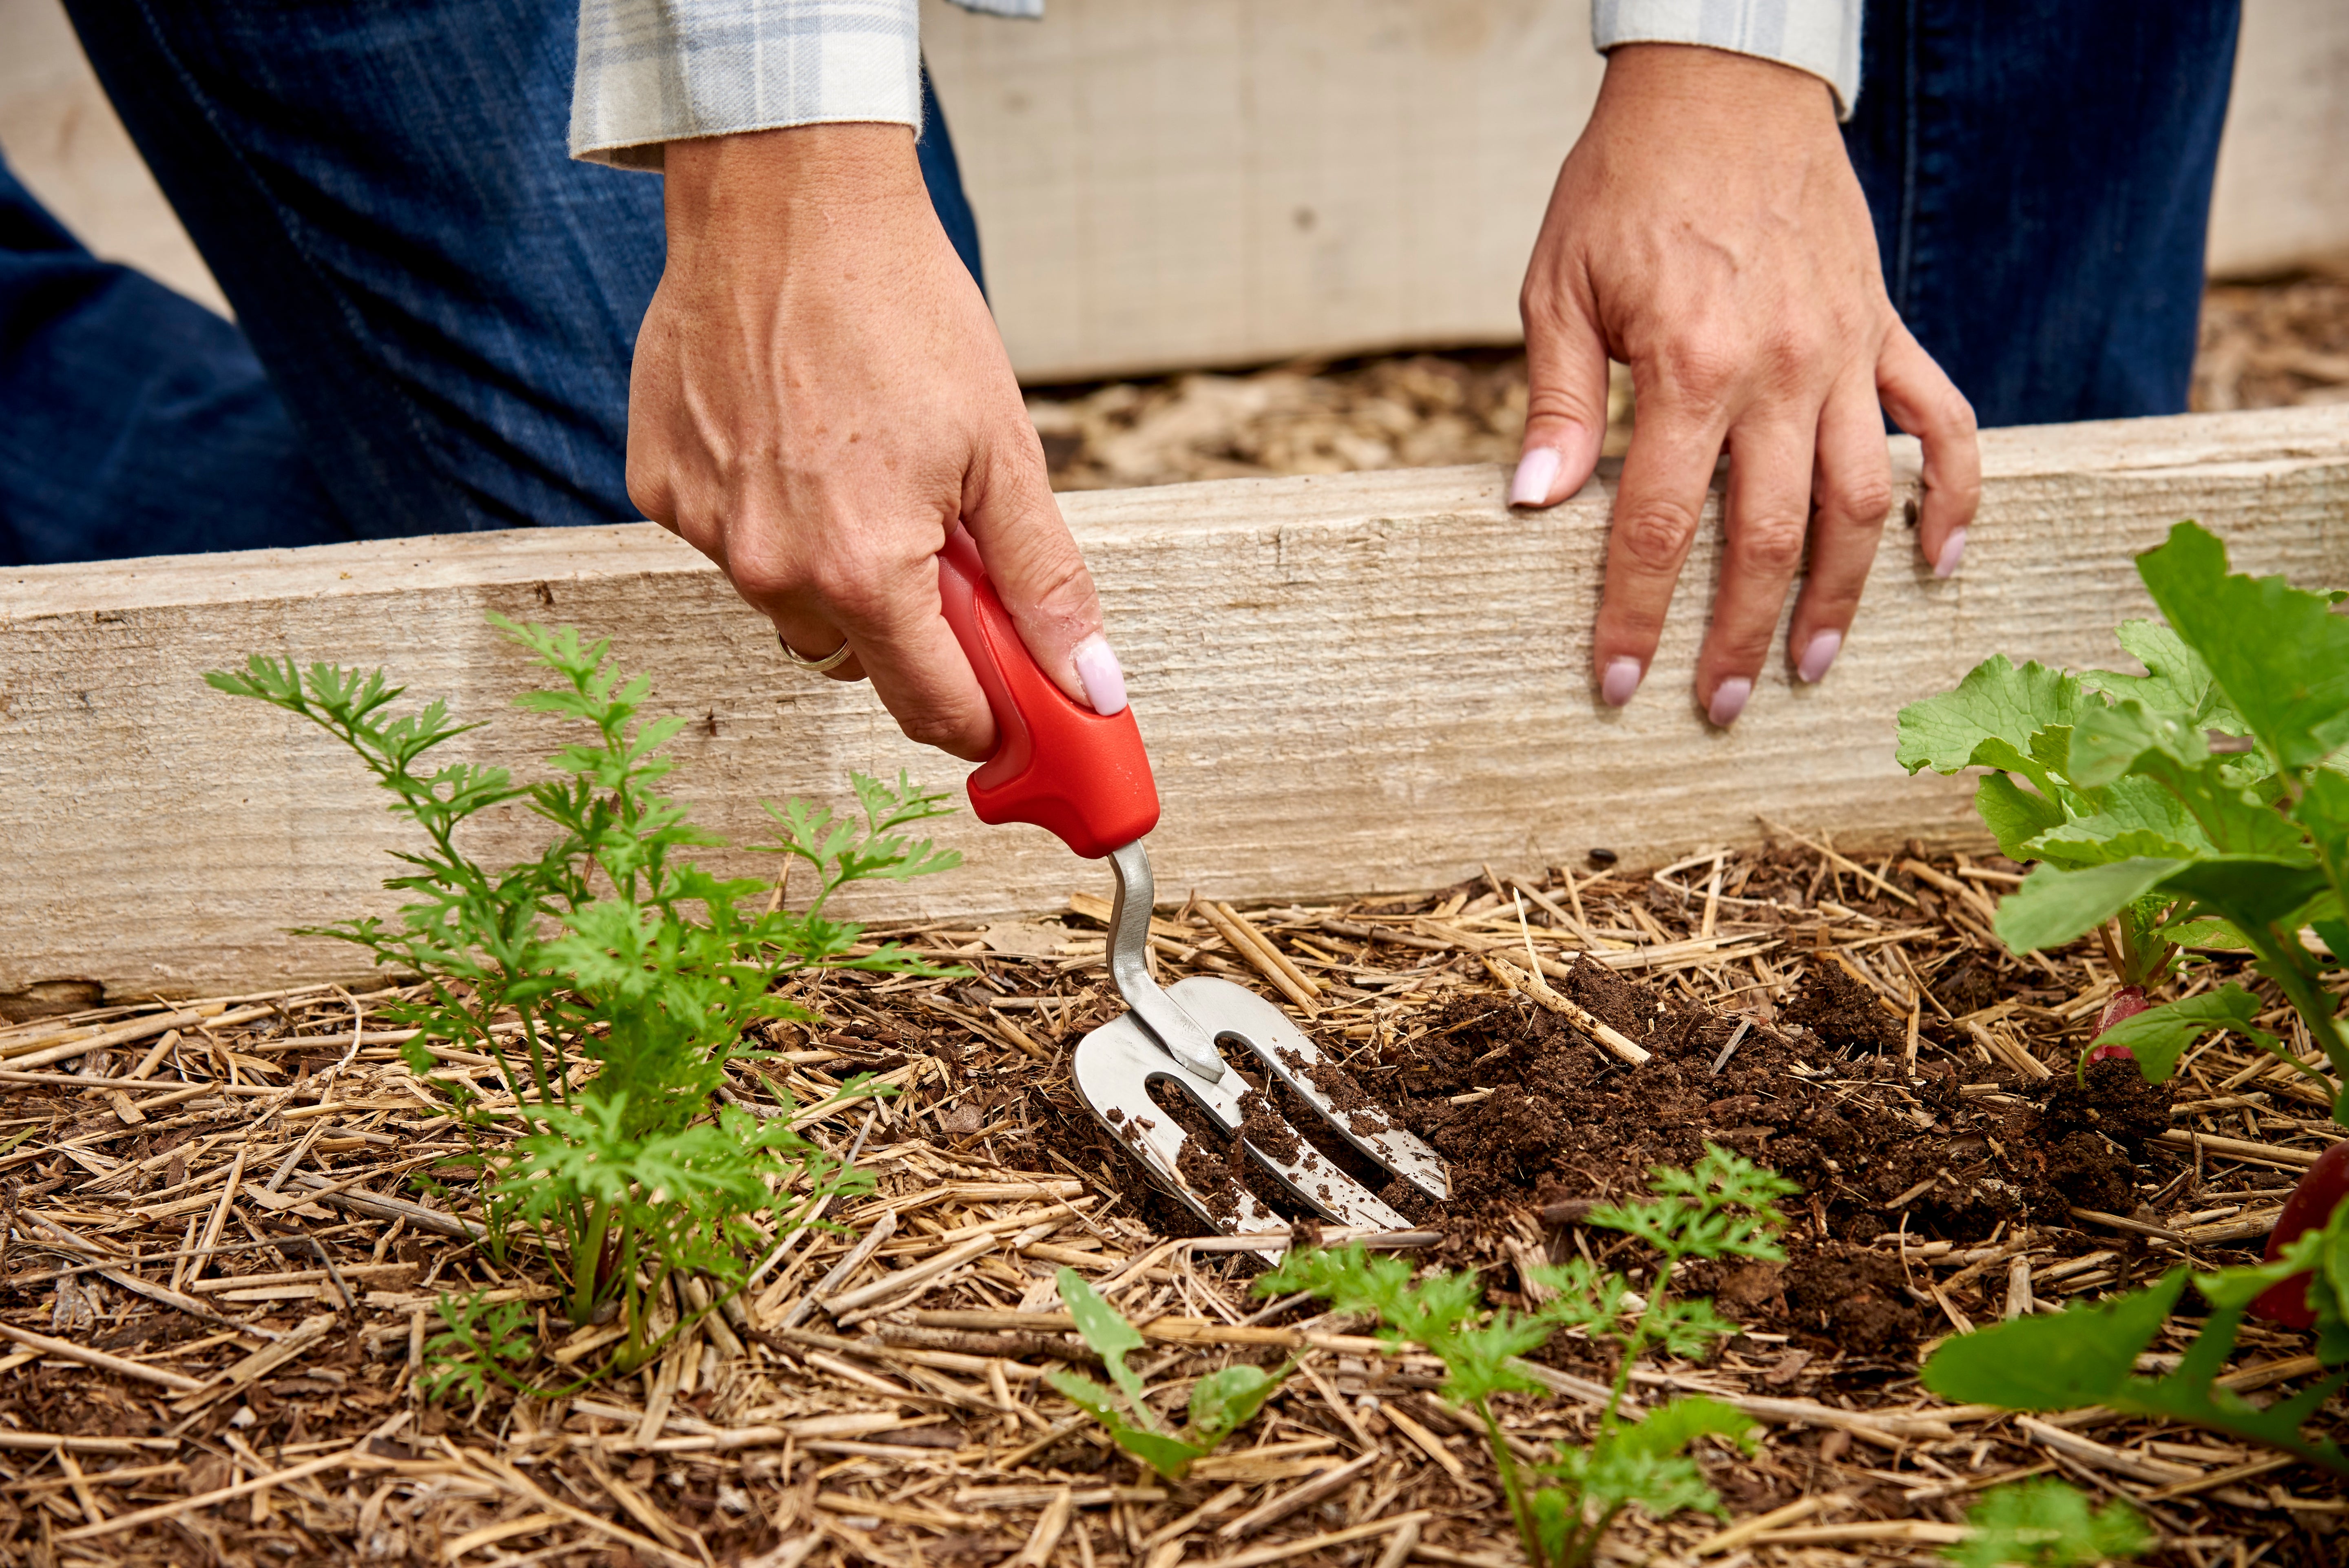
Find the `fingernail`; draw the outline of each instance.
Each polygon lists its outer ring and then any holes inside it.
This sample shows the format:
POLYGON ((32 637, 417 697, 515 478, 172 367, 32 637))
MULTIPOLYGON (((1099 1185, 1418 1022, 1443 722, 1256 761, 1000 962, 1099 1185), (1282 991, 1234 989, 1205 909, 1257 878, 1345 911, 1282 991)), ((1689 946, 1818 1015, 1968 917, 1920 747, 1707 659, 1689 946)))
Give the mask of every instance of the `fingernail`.
POLYGON ((1707 710, 1709 721, 1715 727, 1727 727, 1735 722, 1749 699, 1752 690, 1752 680, 1743 677, 1733 677, 1723 681, 1717 686, 1707 710))
POLYGON ((1127 700, 1123 671, 1115 654, 1102 634, 1093 634, 1079 644, 1074 651, 1073 661, 1080 682, 1094 712, 1106 717, 1123 710, 1127 700))
POLYGON ((1946 540, 1940 556, 1934 568, 1936 577, 1945 579, 1952 575, 1959 566, 1966 545, 1967 529, 1961 527, 1951 533, 1946 540))
POLYGON ((1842 637, 1840 631, 1822 630, 1812 637, 1797 663, 1797 676, 1805 684, 1816 684, 1823 678, 1839 653, 1842 637))
POLYGON ((1514 474, 1509 497, 1509 505, 1538 507, 1547 503, 1550 489, 1562 463, 1558 451, 1547 448, 1538 448, 1524 455, 1514 474))
POLYGON ((1635 694, 1643 677, 1643 671, 1639 661, 1627 655, 1611 660, 1607 666, 1602 678, 1601 690, 1602 700, 1610 707, 1620 707, 1626 705, 1635 694))

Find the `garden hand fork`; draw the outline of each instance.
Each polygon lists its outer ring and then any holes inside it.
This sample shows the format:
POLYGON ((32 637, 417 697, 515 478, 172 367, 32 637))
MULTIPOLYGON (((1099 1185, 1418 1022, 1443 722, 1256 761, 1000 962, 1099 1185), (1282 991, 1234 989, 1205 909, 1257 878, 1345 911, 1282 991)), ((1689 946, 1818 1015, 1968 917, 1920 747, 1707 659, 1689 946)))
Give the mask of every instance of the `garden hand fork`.
POLYGON ((1249 1160, 1300 1206, 1340 1224, 1374 1230, 1408 1230, 1411 1222, 1322 1154, 1223 1059, 1218 1045, 1233 1044, 1315 1111, 1330 1130, 1369 1161, 1439 1202, 1448 1197, 1448 1178, 1439 1155, 1371 1104, 1283 1013, 1258 995, 1224 979, 1191 976, 1162 990, 1146 963, 1154 883, 1143 841, 1160 817, 1154 783, 1131 707, 1104 717, 1071 701, 1037 665, 988 580, 969 535, 958 529, 939 558, 942 609, 987 694, 1000 735, 996 751, 967 781, 975 814, 984 822, 1029 822, 1051 831, 1081 857, 1109 860, 1116 881, 1107 953, 1111 981, 1130 1011, 1087 1034, 1074 1053, 1071 1071, 1079 1095, 1104 1127, 1168 1191, 1214 1227, 1235 1235, 1286 1232, 1288 1224, 1221 1172, 1221 1150, 1185 1170, 1185 1131, 1151 1098, 1154 1086, 1172 1086, 1198 1111, 1243 1140, 1249 1160), (1351 1103, 1341 1109, 1329 1089, 1333 1087, 1351 1103))

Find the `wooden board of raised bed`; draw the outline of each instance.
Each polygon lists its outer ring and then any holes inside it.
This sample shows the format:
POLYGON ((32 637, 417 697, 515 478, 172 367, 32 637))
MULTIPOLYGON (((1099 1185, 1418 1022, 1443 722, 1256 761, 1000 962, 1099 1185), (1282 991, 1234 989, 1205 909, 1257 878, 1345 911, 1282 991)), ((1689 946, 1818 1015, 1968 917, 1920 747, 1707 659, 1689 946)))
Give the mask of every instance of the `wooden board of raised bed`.
MULTIPOLYGON (((1166 806, 1153 844, 1163 896, 1299 897, 1442 885, 1492 860, 1504 873, 1572 860, 1599 846, 1646 863, 1758 837, 1757 817, 1827 832, 1851 847, 1966 832, 1965 780, 1908 779, 1891 761, 1893 714, 1995 651, 2077 665, 2111 660, 2110 626, 2147 608, 2127 559, 2189 514, 2228 540, 2236 568, 2311 583, 2349 581, 2349 409, 2307 408, 1986 432, 1984 499, 1961 573, 1944 583, 1920 570, 1897 511, 1849 648, 1823 686, 1801 689, 1775 662, 1734 730, 1707 727, 1688 692, 1718 546, 1708 527, 1643 695, 1620 713, 1598 704, 1588 676, 1588 625, 1602 578, 1610 476, 1548 513, 1511 513, 1494 467, 1232 481, 1061 498, 1098 578, 1166 806)), ((449 696, 460 717, 494 717, 532 677, 484 614, 575 623, 653 678, 657 709, 689 716, 674 789, 738 844, 762 835, 761 798, 845 802, 850 769, 951 783, 961 769, 900 739, 868 690, 797 674, 702 558, 650 525, 397 540, 316 549, 16 570, 0 579, 0 857, 9 878, 0 994, 78 979, 119 995, 214 993, 349 972, 350 954, 282 929, 390 906, 378 882, 403 835, 347 753, 295 719, 210 692, 199 676, 257 652, 388 666, 419 696, 449 696)), ((985 828, 959 816, 940 835, 968 858, 960 872, 857 899, 852 912, 890 919, 1048 909, 1107 879, 1037 830, 985 828)), ((531 774, 559 740, 553 722, 506 720, 472 751, 531 774)), ((492 862, 535 840, 515 807, 474 852, 492 862)), ((1901 493, 1914 496, 1915 447, 1894 443, 1901 493)), ((719 855, 714 864, 772 871, 765 859, 719 855)))

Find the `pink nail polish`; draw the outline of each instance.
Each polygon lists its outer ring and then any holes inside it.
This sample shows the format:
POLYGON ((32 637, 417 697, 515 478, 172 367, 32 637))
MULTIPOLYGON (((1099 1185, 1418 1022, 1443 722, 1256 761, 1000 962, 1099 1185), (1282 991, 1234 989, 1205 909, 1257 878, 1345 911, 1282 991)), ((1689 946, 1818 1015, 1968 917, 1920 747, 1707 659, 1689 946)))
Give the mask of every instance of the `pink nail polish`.
POLYGON ((1816 684, 1824 677, 1838 655, 1843 636, 1839 631, 1824 630, 1813 634, 1798 661, 1796 672, 1800 680, 1806 684, 1816 684))
POLYGON ((1753 682, 1745 677, 1733 677, 1723 681, 1718 686, 1707 709, 1708 720, 1716 727, 1727 727, 1736 721, 1751 696, 1753 682))
POLYGON ((1952 575, 1957 569, 1963 554, 1967 539, 1967 530, 1961 527, 1950 534, 1946 540, 1940 556, 1934 568, 1935 577, 1944 579, 1952 575))
POLYGON ((1510 488, 1509 501, 1510 506, 1540 507, 1547 503, 1549 491, 1561 466, 1560 455, 1553 449, 1537 448, 1524 455, 1515 472, 1510 488))
POLYGON ((1640 685, 1644 673, 1639 660, 1627 656, 1620 656, 1609 662, 1603 674, 1601 685, 1601 698, 1609 707, 1619 708, 1629 703, 1640 685))
POLYGON ((1124 708, 1127 699, 1123 672, 1117 657, 1103 635, 1096 633, 1079 644, 1072 655, 1079 680, 1093 710, 1103 717, 1113 715, 1124 708))

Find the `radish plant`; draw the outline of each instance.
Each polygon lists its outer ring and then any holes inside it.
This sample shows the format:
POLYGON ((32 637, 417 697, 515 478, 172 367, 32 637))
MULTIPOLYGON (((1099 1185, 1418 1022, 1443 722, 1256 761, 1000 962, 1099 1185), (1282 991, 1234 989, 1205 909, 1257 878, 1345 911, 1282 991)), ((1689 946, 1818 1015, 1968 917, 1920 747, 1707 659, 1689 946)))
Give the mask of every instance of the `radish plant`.
MULTIPOLYGON (((1997 910, 1996 933, 2016 953, 2061 945, 2116 918, 2139 985, 2166 970, 2185 945, 2244 948, 2290 1007, 2317 1054, 2307 1059, 2260 1022, 2269 1005, 2233 983, 2112 1022, 2098 1040, 2127 1049, 2148 1081, 2165 1080, 2196 1040, 2229 1029, 2322 1087, 2337 1124, 2349 1125, 2349 1038, 2339 993, 2349 944, 2349 617, 2338 612, 2344 597, 2229 572, 2222 542, 2189 521, 2137 564, 2166 625, 2127 623, 2119 640, 2148 667, 2146 676, 2072 675, 1993 658, 1955 690, 1902 711, 1899 759, 1911 770, 1988 767, 1976 802, 2008 855, 2038 862, 1997 910)), ((2005 1324, 1944 1346, 1927 1367, 1927 1383, 1951 1397, 2042 1409, 2091 1403, 2174 1415, 2272 1443, 2349 1474, 2338 1449, 2301 1440, 2297 1427, 2342 1377, 2264 1411, 2211 1384, 2248 1310, 2318 1331, 2318 1357, 2328 1366, 2349 1361, 2342 1309, 2349 1272, 2349 1140, 2323 1154, 2285 1203, 2261 1266, 2194 1277, 2214 1311, 2181 1367, 2163 1378, 2137 1377, 2133 1366, 2185 1287, 2186 1273, 2102 1306, 2005 1324)))
POLYGON ((2326 977, 2349 954, 2349 621, 2332 610, 2339 598, 2227 572, 2224 545, 2187 521, 2137 562, 2140 574, 2168 624, 2125 623, 2117 640, 2148 667, 2144 676, 2094 670, 2079 676, 1993 656, 1953 690, 1901 711, 1898 758, 1909 771, 1987 767, 1975 803, 2008 856, 2038 863, 1997 911, 1997 934, 2015 952, 2056 946, 2115 921, 2114 954, 2123 988, 2100 1027, 2099 1042, 2128 1048, 2150 1080, 2165 1079, 2188 1044, 2227 1026, 2323 1084, 2344 1126, 2349 1116, 2335 1079, 2349 1075, 2349 1038, 2326 977), (2251 1022, 2262 1009, 2238 986, 2163 1007, 2145 1007, 2143 990, 2168 975, 2185 946, 2246 948, 2294 1010, 2336 1075, 2329 1078, 2251 1022))
POLYGON ((1775 1201, 1799 1191, 1795 1182, 1713 1145, 1691 1171, 1660 1167, 1651 1173, 1654 1199, 1596 1209, 1584 1222, 1629 1233, 1655 1249, 1660 1264, 1641 1303, 1627 1279, 1583 1260, 1528 1271, 1550 1298, 1527 1314, 1485 1309, 1475 1273, 1440 1274, 1414 1284, 1412 1264, 1394 1256, 1371 1257, 1358 1243, 1342 1251, 1300 1251, 1257 1284, 1259 1295, 1309 1291, 1328 1300, 1337 1312, 1376 1316, 1390 1345, 1418 1344, 1444 1362, 1446 1398, 1467 1408, 1482 1426, 1520 1540, 1531 1568, 1582 1568, 1622 1509, 1636 1504, 1659 1519, 1686 1508, 1727 1514, 1687 1449, 1707 1433, 1752 1448, 1750 1418, 1731 1406, 1698 1396, 1673 1399, 1628 1421, 1622 1408, 1637 1358, 1654 1346, 1688 1357, 1704 1355, 1737 1326, 1717 1316, 1707 1299, 1678 1300, 1669 1295, 1672 1271, 1683 1260, 1733 1257, 1784 1261, 1774 1234, 1785 1223, 1775 1201), (1568 1326, 1618 1342, 1618 1369, 1591 1444, 1559 1445, 1549 1461, 1522 1466, 1491 1407, 1495 1394, 1542 1391, 1519 1359, 1568 1326))
POLYGON ((2023 1317, 1951 1338, 1937 1349, 1921 1370, 1924 1386, 1953 1402, 1992 1404, 2022 1410, 2055 1411, 2090 1407, 2182 1420, 2289 1452, 2341 1476, 2349 1478, 2349 1457, 2330 1439, 2308 1437, 2302 1429, 2349 1379, 2349 1371, 2332 1370, 2300 1392, 2264 1406, 2214 1381, 2233 1352, 2243 1316, 2271 1294, 2287 1287, 2305 1290, 2320 1364, 2337 1368, 2349 1360, 2349 1205, 2344 1203, 2322 1227, 2306 1231, 2261 1264, 2202 1274, 2175 1268, 2155 1285, 2095 1304, 2076 1304, 2057 1315, 2023 1317), (2211 1311, 2176 1369, 2149 1375, 2137 1370, 2189 1282, 2211 1311))
MULTIPOLYGON (((826 916, 824 902, 847 881, 914 876, 955 866, 959 857, 903 830, 947 812, 941 795, 856 776, 860 815, 837 820, 793 802, 774 813, 786 833, 770 851, 815 865, 817 893, 803 912, 781 911, 765 881, 713 877, 686 854, 723 843, 656 788, 673 766, 660 752, 686 721, 639 717, 650 683, 608 668, 608 643, 492 615, 497 629, 559 678, 516 706, 576 722, 586 734, 553 758, 554 778, 521 787, 502 769, 439 759, 439 748, 479 725, 452 722, 442 702, 395 716, 403 689, 376 672, 254 656, 243 671, 208 674, 216 689, 269 703, 316 723, 353 748, 426 842, 387 885, 409 896, 391 923, 373 916, 302 931, 357 944, 384 968, 421 976, 423 995, 384 1010, 421 1033, 402 1050, 419 1077, 440 1068, 424 1039, 442 1039, 492 1060, 504 1094, 482 1097, 464 1077, 442 1078, 481 1171, 488 1250, 502 1262, 528 1238, 545 1254, 574 1324, 626 1316, 615 1368, 633 1368, 659 1347, 647 1337, 648 1307, 681 1272, 739 1286, 749 1251, 772 1239, 754 1222, 787 1226, 811 1199, 869 1187, 869 1180, 777 1119, 710 1104, 730 1063, 761 1059, 745 1033, 768 1020, 815 1021, 817 1015, 775 991, 790 976, 824 968, 942 975, 895 945, 852 956, 861 928, 826 916), (538 855, 494 872, 468 856, 459 840, 472 818, 511 800, 522 800, 554 830, 538 855)), ((494 1355, 485 1368, 515 1382, 494 1355)), ((867 1093, 860 1076, 840 1096, 867 1093)))

